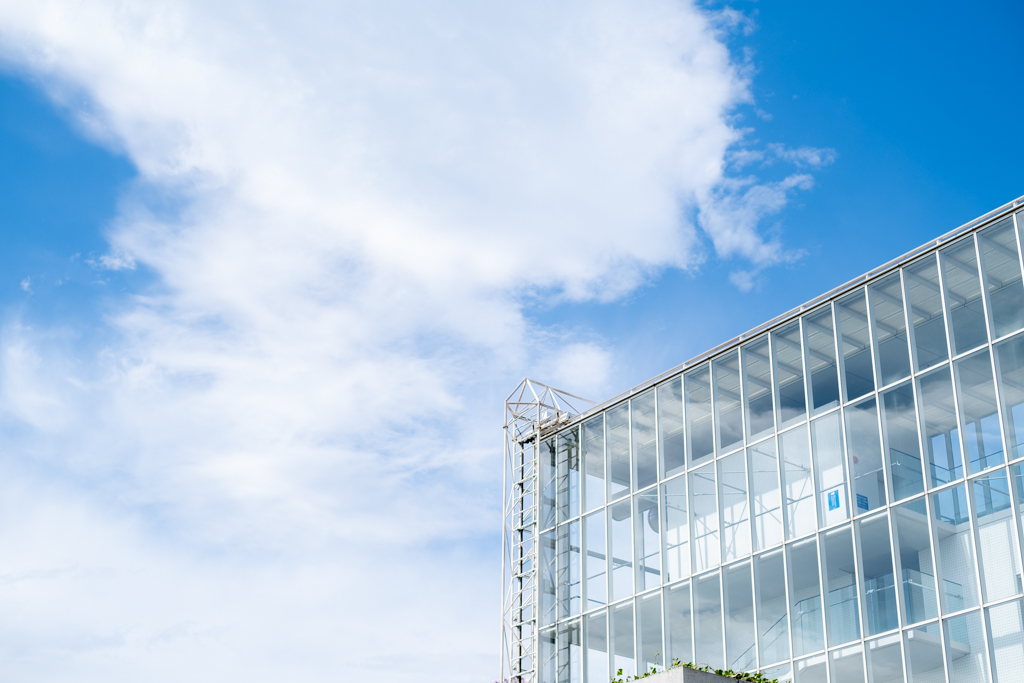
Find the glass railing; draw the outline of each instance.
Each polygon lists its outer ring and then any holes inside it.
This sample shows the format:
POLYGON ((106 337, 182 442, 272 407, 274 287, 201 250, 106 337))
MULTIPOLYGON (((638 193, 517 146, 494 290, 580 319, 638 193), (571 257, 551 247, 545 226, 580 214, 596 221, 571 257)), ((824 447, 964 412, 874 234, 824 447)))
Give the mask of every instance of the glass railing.
POLYGON ((934 576, 914 569, 903 568, 902 572, 903 578, 905 619, 908 625, 936 617, 938 612, 934 576))
POLYGON ((869 636, 893 629, 898 626, 898 620, 896 606, 896 592, 893 574, 889 574, 865 580, 865 604, 867 616, 869 636))
POLYGON ((895 449, 890 448, 890 464, 892 475, 894 498, 898 500, 923 491, 921 458, 895 449))
POLYGON ((855 583, 829 592, 829 627, 830 645, 836 645, 852 641, 860 637, 857 590, 855 583))
POLYGON ((793 625, 793 640, 796 656, 824 649, 823 628, 820 596, 814 596, 797 602, 794 606, 793 625))
POLYGON ((963 588, 961 584, 949 580, 943 579, 943 590, 945 602, 945 610, 947 613, 959 611, 965 607, 963 588))

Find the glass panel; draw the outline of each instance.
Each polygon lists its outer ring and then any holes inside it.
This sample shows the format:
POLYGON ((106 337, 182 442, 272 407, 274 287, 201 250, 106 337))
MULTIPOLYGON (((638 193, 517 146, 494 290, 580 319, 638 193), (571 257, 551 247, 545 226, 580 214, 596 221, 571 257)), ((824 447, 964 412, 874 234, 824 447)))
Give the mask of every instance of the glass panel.
POLYGON ((903 659, 901 649, 901 635, 897 633, 867 643, 867 650, 871 683, 904 683, 903 666, 903 659))
POLYGON ((898 627, 897 604, 888 520, 886 516, 880 516, 860 523, 858 536, 863 584, 863 594, 867 628, 867 635, 875 635, 898 627))
POLYGON ((859 514, 875 509, 886 504, 887 498, 881 444, 879 436, 878 419, 875 398, 845 408, 846 427, 849 461, 853 479, 854 513, 859 514))
POLYGON ((639 665, 641 672, 651 672, 655 667, 662 668, 664 664, 662 634, 661 593, 657 592, 641 598, 638 603, 638 639, 640 652, 639 665))
POLYGON ((575 519, 572 523, 560 525, 557 529, 558 555, 558 610, 560 619, 581 614, 582 594, 580 556, 580 521, 575 519))
POLYGON ((826 683, 827 679, 827 659, 825 654, 810 658, 795 663, 794 668, 794 679, 795 683, 826 683))
POLYGON ((763 665, 786 660, 790 657, 786 584, 783 563, 783 554, 781 550, 773 553, 754 558, 754 574, 756 583, 757 621, 760 661, 763 665))
POLYGON ((556 464, 557 460, 556 439, 552 438, 541 443, 539 456, 540 504, 540 528, 544 529, 554 526, 556 519, 556 478, 557 469, 556 464))
POLYGON ((540 599, 540 625, 555 623, 556 615, 557 558, 555 533, 553 530, 540 534, 539 541, 540 583, 539 587, 540 599))
POLYGON ((893 512, 900 565, 904 624, 911 624, 938 617, 938 599, 936 593, 935 572, 933 562, 926 501, 922 498, 895 508, 893 512))
POLYGON ((904 277, 910 309, 917 369, 923 370, 948 359, 947 343, 937 265, 934 255, 930 255, 904 269, 904 277))
POLYGON ((780 683, 793 683, 793 675, 792 666, 788 663, 766 668, 762 670, 765 676, 769 681, 773 679, 780 683))
POLYGON ((810 375, 810 386, 814 414, 836 406, 839 401, 839 392, 832 315, 831 308, 827 306, 818 312, 805 317, 803 321, 806 338, 808 371, 810 375))
POLYGON ((777 386, 779 406, 779 427, 784 428, 806 417, 806 403, 804 385, 803 360, 799 320, 780 329, 772 334, 775 362, 775 381, 777 386))
POLYGON ((712 421, 710 372, 710 366, 706 364, 696 370, 684 375, 686 399, 686 419, 688 439, 688 448, 692 464, 697 463, 714 453, 714 437, 712 421))
POLYGON ((677 661, 685 663, 693 661, 691 613, 690 588, 689 583, 682 583, 668 589, 665 594, 666 624, 668 635, 668 651, 669 657, 665 663, 677 661))
POLYGON ((816 529, 816 517, 811 459, 806 425, 780 435, 780 440, 783 462, 783 482, 785 494, 786 534, 788 539, 799 537, 812 532, 816 529))
POLYGON ((928 467, 931 486, 938 486, 963 477, 963 467, 960 438, 949 368, 944 367, 920 378, 918 395, 921 403, 921 415, 925 433, 925 440, 929 460, 928 467))
POLYGON ((611 552, 611 602, 633 595, 633 570, 631 520, 631 505, 629 500, 625 500, 608 507, 608 522, 610 530, 611 552))
POLYGON ((1024 327, 1024 287, 1022 283, 1020 263, 1012 217, 1007 218, 979 232, 978 236, 986 282, 994 337, 998 338, 1024 327))
POLYGON ((638 490, 656 482, 658 478, 655 391, 652 389, 631 400, 631 413, 634 461, 636 469, 634 479, 638 490))
POLYGON ((716 424, 718 428, 718 443, 720 452, 728 452, 743 442, 743 431, 740 398, 740 378, 738 353, 734 351, 713 362, 713 368, 715 379, 715 396, 716 424))
POLYGON ((912 383, 909 382, 883 393, 885 435, 888 448, 889 463, 894 499, 897 501, 922 492, 924 488, 920 448, 918 437, 917 418, 912 383))
POLYGON ((769 433, 774 429, 774 417, 773 394, 771 382, 771 368, 768 337, 766 336, 743 347, 747 432, 752 440, 769 433))
POLYGON ((723 561, 726 562, 751 555, 751 539, 747 490, 747 483, 744 454, 740 452, 718 460, 723 548, 723 561))
POLYGON ((612 640, 613 659, 611 668, 617 672, 619 677, 632 676, 636 674, 634 639, 633 603, 630 601, 611 609, 610 632, 612 640))
POLYGON ((604 504, 606 496, 604 435, 604 414, 594 417, 583 424, 582 458, 584 469, 584 504, 587 511, 592 510, 604 504))
POLYGON ((988 609, 989 637, 989 646, 992 653, 993 677, 997 683, 1018 683, 1024 675, 1024 601, 1016 600, 1011 602, 997 606, 988 609))
POLYGON ((539 669, 539 679, 540 683, 557 683, 557 667, 556 632, 554 628, 541 631, 540 636, 539 669))
POLYGON ((696 611, 695 629, 696 641, 696 651, 695 660, 698 664, 709 665, 713 668, 724 668, 724 660, 722 622, 722 610, 719 580, 719 575, 716 573, 696 580, 694 586, 694 595, 696 611))
POLYGON ((574 428, 559 435, 557 441, 556 467, 557 471, 557 498, 559 523, 580 515, 579 486, 580 472, 578 442, 578 429, 574 428))
POLYGON ((666 559, 665 564, 666 582, 673 582, 690 575, 690 561, 688 507, 685 475, 681 476, 662 484, 662 490, 664 510, 665 546, 666 559))
POLYGON ((749 462, 754 520, 754 542, 756 550, 762 550, 783 543, 783 533, 782 503, 775 443, 773 438, 747 449, 749 462))
POLYGON ((816 541, 812 539, 788 547, 787 565, 789 572, 789 607, 792 627, 794 655, 798 656, 824 649, 824 637, 816 541))
POLYGON ((606 683, 610 680, 606 613, 602 611, 587 616, 585 623, 587 650, 586 658, 587 662, 587 683, 606 683))
POLYGON ((1016 505, 1019 517, 1019 521, 1022 529, 1024 529, 1024 464, 1013 466, 1011 475, 1012 479, 1011 484, 1015 492, 1016 500, 1016 505))
POLYGON ((950 682, 988 683, 989 679, 987 662, 988 654, 983 633, 980 614, 973 612, 944 620, 943 626, 946 649, 947 668, 950 682))
POLYGON ((608 460, 607 469, 609 475, 609 500, 614 500, 629 493, 631 476, 630 463, 629 408, 628 403, 624 403, 611 409, 606 412, 607 443, 608 460))
POLYGON ((940 605, 945 614, 978 605, 973 543, 965 488, 962 484, 931 495, 933 532, 940 589, 939 593, 940 605))
POLYGON ((943 659, 940 627, 937 622, 910 630, 905 632, 905 648, 909 683, 945 683, 945 668, 943 659))
POLYGON ((666 477, 670 477, 685 469, 685 448, 683 424, 682 385, 681 377, 676 377, 661 385, 657 388, 659 444, 662 461, 662 467, 666 477))
POLYGON ((661 585, 660 533, 657 489, 655 488, 635 496, 635 509, 634 513, 636 552, 637 561, 636 570, 636 590, 640 592, 661 585))
POLYGON ((827 628, 829 647, 839 645, 858 639, 860 635, 859 605, 856 582, 856 570, 853 547, 852 529, 848 526, 827 533, 822 536, 822 555, 825 568, 825 576, 827 587, 827 628))
POLYGON ((988 602, 1006 598, 1022 592, 1021 572, 1009 488, 1005 471, 1000 471, 975 479, 971 484, 975 514, 977 518, 977 533, 983 594, 988 602))
POLYGON ((859 290, 837 302, 836 307, 839 324, 846 392, 846 400, 853 400, 873 390, 875 385, 871 354, 871 343, 868 325, 867 306, 864 290, 859 290))
POLYGON ((1011 461, 1024 455, 1024 334, 1001 343, 997 347, 997 363, 999 374, 1003 415, 1011 461))
POLYGON ((837 412, 811 422, 812 450, 817 467, 818 492, 820 497, 821 527, 827 526, 849 518, 849 509, 846 486, 846 476, 843 464, 842 437, 839 412, 837 412))
POLYGON ((603 510, 589 515, 584 518, 584 529, 586 545, 586 592, 587 610, 607 604, 607 563, 605 515, 603 510))
POLYGON ((738 671, 754 671, 757 667, 757 655, 755 643, 753 600, 753 592, 751 580, 751 567, 749 562, 729 568, 725 574, 725 625, 727 660, 728 668, 738 671))
POLYGON ((579 620, 568 624, 560 624, 558 628, 558 668, 557 679, 558 683, 582 683, 582 665, 581 630, 579 620))
POLYGON ((959 397, 960 408, 964 418, 964 433, 971 472, 977 472, 1003 463, 1003 451, 996 405, 992 372, 988 350, 956 362, 959 385, 959 397))
POLYGON ((711 463, 690 473, 690 488, 692 499, 691 508, 693 512, 694 568, 697 573, 718 565, 721 560, 718 511, 716 498, 715 465, 711 463))
POLYGON ((900 274, 896 271, 870 287, 870 292, 875 335, 878 352, 878 374, 880 386, 885 386, 910 375, 910 362, 900 274))
POLYGON ((982 344, 988 340, 974 242, 971 236, 939 252, 946 284, 946 296, 950 313, 950 326, 952 330, 953 344, 956 354, 961 354, 982 344))
POLYGON ((834 683, 864 683, 863 645, 858 644, 829 652, 831 679, 834 683))

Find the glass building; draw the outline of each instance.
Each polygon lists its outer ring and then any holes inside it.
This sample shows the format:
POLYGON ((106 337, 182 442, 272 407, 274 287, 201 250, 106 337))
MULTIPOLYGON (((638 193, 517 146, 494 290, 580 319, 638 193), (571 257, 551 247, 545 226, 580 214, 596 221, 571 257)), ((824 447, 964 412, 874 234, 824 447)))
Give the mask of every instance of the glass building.
POLYGON ((766 674, 795 683, 1018 683, 1024 680, 1024 594, 1021 551, 1024 528, 1024 292, 1021 251, 1024 209, 1023 197, 604 404, 575 410, 574 398, 526 380, 513 396, 506 430, 505 587, 502 676, 523 683, 606 683, 619 668, 631 675, 677 659, 766 674))

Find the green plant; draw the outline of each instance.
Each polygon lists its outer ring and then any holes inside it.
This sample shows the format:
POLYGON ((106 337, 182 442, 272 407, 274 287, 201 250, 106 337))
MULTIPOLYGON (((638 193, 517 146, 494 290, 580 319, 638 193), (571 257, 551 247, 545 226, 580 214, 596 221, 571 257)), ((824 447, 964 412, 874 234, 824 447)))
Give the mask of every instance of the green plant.
POLYGON ((611 678, 611 683, 627 683, 645 678, 667 670, 682 667, 713 673, 748 683, 778 683, 778 679, 770 679, 760 672, 751 673, 734 671, 730 669, 715 669, 706 665, 702 666, 691 662, 682 663, 676 658, 671 664, 660 671, 653 665, 650 670, 635 676, 623 676, 623 669, 618 669, 616 675, 611 678))

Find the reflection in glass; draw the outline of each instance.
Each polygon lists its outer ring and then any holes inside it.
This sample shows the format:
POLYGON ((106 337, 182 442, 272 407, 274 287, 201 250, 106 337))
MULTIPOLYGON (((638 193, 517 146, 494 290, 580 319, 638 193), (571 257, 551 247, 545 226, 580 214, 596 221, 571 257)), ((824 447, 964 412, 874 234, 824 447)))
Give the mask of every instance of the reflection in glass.
POLYGON ((904 624, 911 624, 938 617, 938 602, 926 504, 923 497, 894 509, 893 513, 900 565, 904 624))
POLYGON ((747 427, 748 437, 752 440, 769 433, 774 429, 774 420, 773 397, 768 337, 766 336, 743 347, 744 373, 747 427))
POLYGON ((871 683, 904 683, 903 666, 903 659, 901 649, 901 635, 897 633, 868 642, 866 649, 871 683))
POLYGON ((552 530, 539 535, 539 592, 540 624, 545 625, 554 623, 556 616, 557 558, 555 532, 552 530))
POLYGON ((854 499, 854 514, 860 514, 885 505, 887 501, 884 470, 875 398, 872 398, 845 409, 847 439, 850 470, 852 474, 854 499))
POLYGON ((642 489, 658 480, 658 469, 655 395, 655 391, 652 389, 630 400, 631 411, 634 464, 635 468, 634 479, 636 489, 642 489))
POLYGON ((634 497, 635 503, 634 519, 635 525, 634 535, 636 546, 636 591, 640 592, 661 585, 660 528, 660 520, 658 512, 658 500, 657 489, 653 488, 634 497))
POLYGON ((664 521, 666 582, 673 582, 690 575, 690 560, 688 506, 685 476, 679 476, 662 485, 664 512, 662 517, 664 521))
POLYGON ((871 343, 868 324, 866 300, 863 288, 845 297, 837 302, 836 307, 840 333, 846 392, 846 400, 853 400, 873 390, 875 385, 871 354, 871 343))
POLYGON ((830 647, 846 643, 860 638, 860 620, 856 581, 856 569, 853 548, 852 529, 848 526, 825 533, 822 537, 822 556, 824 564, 827 589, 826 605, 828 641, 830 647))
POLYGON ((979 232, 978 237, 984 270, 994 337, 998 338, 1024 327, 1024 290, 1012 216, 1008 217, 979 232))
POLYGON ((585 573, 586 577, 586 610, 601 606, 607 603, 608 578, 607 573, 608 562, 606 549, 605 516, 603 509, 584 517, 584 530, 586 545, 585 573))
POLYGON ((923 370, 948 359, 947 341, 938 273, 935 255, 928 255, 903 270, 910 311, 910 315, 913 332, 916 363, 918 370, 923 370))
POLYGON ((743 433, 740 397, 740 380, 738 352, 734 351, 714 361, 712 365, 715 379, 715 405, 719 452, 728 452, 742 443, 743 433))
POLYGON ((754 558, 754 574, 756 585, 757 623, 760 660, 762 665, 786 660, 790 657, 786 586, 783 562, 783 554, 781 550, 754 558))
POLYGON ((775 444, 774 439, 769 439, 747 449, 751 483, 754 520, 754 545, 756 550, 762 550, 783 542, 783 533, 782 503, 775 444))
POLYGON ((836 412, 811 422, 812 451, 817 468, 818 493, 822 528, 849 518, 849 507, 847 495, 846 476, 843 461, 842 437, 839 412, 836 412))
POLYGON ((800 321, 795 321, 771 334, 775 358, 775 380, 777 387, 779 407, 779 420, 780 428, 784 428, 806 417, 806 403, 804 387, 803 357, 801 348, 800 321))
POLYGON ((719 520, 716 491, 714 462, 690 473, 690 488, 692 504, 694 555, 694 571, 699 572, 720 564, 721 554, 719 536, 719 520))
POLYGON ((551 438, 541 443, 538 461, 539 461, 540 511, 540 528, 545 529, 554 526, 556 519, 556 501, 557 475, 556 438, 551 438))
POLYGON ((604 415, 600 414, 584 423, 583 428, 582 454, 581 458, 584 469, 584 504, 587 511, 592 510, 604 504, 606 495, 604 437, 604 415))
POLYGON ((607 630, 607 619, 605 611, 601 611, 587 616, 585 623, 587 674, 587 683, 607 683, 610 678, 607 630))
POLYGON ((634 630, 633 607, 632 600, 611 609, 610 614, 610 633, 612 641, 612 670, 617 671, 621 669, 624 677, 636 675, 635 651, 634 646, 634 630))
POLYGON ((676 377, 659 386, 657 390, 659 442, 664 477, 670 477, 685 469, 685 448, 683 424, 682 385, 682 377, 676 377))
POLYGON ((608 507, 608 522, 610 531, 609 536, 611 544, 611 602, 633 595, 633 566, 631 520, 631 502, 627 499, 608 507))
POLYGON ((559 624, 558 628, 557 683, 582 683, 582 658, 581 627, 578 620, 567 624, 559 624))
POLYGON ((1011 484, 1016 500, 1016 508, 1018 512, 1021 529, 1024 530, 1024 463, 1011 468, 1011 484))
POLYGON ((946 663, 950 681, 978 683, 989 683, 986 646, 979 612, 973 612, 944 620, 943 627, 946 650, 946 663))
POLYGON ((762 671, 767 679, 771 680, 773 679, 778 681, 778 683, 793 683, 793 671, 792 666, 788 663, 775 666, 763 668, 762 671))
POLYGON ((558 563, 558 613, 559 619, 581 614, 582 600, 582 593, 580 557, 580 520, 575 521, 557 527, 558 563))
POLYGON ((905 631, 905 649, 907 661, 908 683, 942 683, 945 679, 945 668, 943 658, 940 625, 936 622, 905 631))
POLYGON ((831 307, 826 306, 816 313, 807 316, 803 319, 807 351, 807 364, 810 380, 811 403, 814 413, 818 413, 838 405, 839 391, 831 307))
POLYGON ((829 662, 832 681, 839 681, 843 683, 864 683, 863 645, 857 644, 833 650, 829 654, 829 662))
POLYGON ((712 420, 710 366, 706 364, 684 376, 684 382, 686 398, 686 416, 689 456, 693 465, 714 454, 714 436, 712 420))
POLYGON ((964 433, 971 472, 977 472, 1003 463, 1003 451, 996 405, 992 372, 988 350, 956 362, 959 387, 958 397, 964 421, 964 433))
POLYGON ((727 667, 739 671, 751 671, 757 668, 757 653, 755 645, 753 594, 751 579, 751 567, 748 562, 728 569, 725 573, 725 624, 727 667))
POLYGON ((574 428, 561 433, 557 438, 557 452, 556 456, 558 521, 563 522, 579 515, 580 511, 579 491, 580 487, 580 470, 578 440, 578 428, 574 428))
POLYGON ((609 476, 609 500, 614 500, 629 493, 631 480, 629 421, 629 403, 623 403, 611 409, 606 412, 606 427, 608 460, 607 469, 609 476))
POLYGON ((665 601, 668 654, 665 664, 669 664, 677 660, 684 663, 693 661, 691 611, 690 588, 689 583, 682 583, 667 589, 665 593, 665 601))
POLYGON ((885 386, 910 375, 910 362, 900 274, 898 270, 869 287, 878 357, 878 373, 880 386, 885 386))
POLYGON ((997 363, 1001 388, 1002 410, 1008 443, 1008 451, 1011 460, 1024 456, 1024 335, 1019 335, 997 345, 997 363))
POLYGON ((661 596, 659 591, 639 599, 637 604, 639 659, 639 668, 641 672, 649 672, 655 667, 662 668, 665 664, 663 655, 664 649, 662 645, 662 627, 661 596))
POLYGON ((719 487, 723 544, 723 561, 726 562, 750 555, 751 551, 751 539, 745 463, 745 456, 741 451, 718 461, 719 487))
POLYGON ((816 517, 811 459, 806 425, 780 435, 780 445, 783 462, 783 483, 785 495, 786 538, 791 539, 811 533, 816 529, 816 517))
POLYGON ((540 637, 539 657, 538 670, 538 676, 540 683, 557 683, 557 665, 556 632, 554 628, 541 630, 540 637))
POLYGON ((799 656, 824 649, 824 637, 816 540, 812 538, 806 541, 788 546, 789 592, 789 608, 794 652, 794 656, 799 656))
POLYGON ((826 683, 827 679, 827 655, 823 654, 800 661, 794 663, 794 683, 826 683))
POLYGON ((1024 673, 1024 600, 1016 600, 1011 602, 988 608, 989 648, 992 653, 993 679, 998 683, 1018 683, 1024 673))
POLYGON ((867 635, 875 635, 898 627, 897 605, 888 519, 885 515, 860 522, 858 536, 863 584, 864 610, 866 614, 867 635))
POLYGON ((723 649, 722 610, 718 572, 698 579, 694 583, 696 653, 695 662, 704 665, 709 665, 713 668, 724 668, 725 657, 723 649))
POLYGON ((960 438, 948 365, 919 379, 919 395, 921 406, 921 413, 929 462, 928 467, 931 486, 938 486, 963 477, 963 467, 960 438))
POLYGON ((1009 487, 1005 471, 1000 470, 971 481, 971 489, 977 523, 978 545, 983 594, 988 602, 1010 597, 1022 591, 1021 573, 1009 487))
POLYGON ((941 608, 944 614, 978 605, 976 573, 974 567, 974 552, 965 486, 962 484, 931 495, 932 522, 938 569, 937 576, 941 578, 939 594, 941 608))
POLYGON ((894 499, 897 501, 922 492, 924 488, 920 448, 918 437, 917 418, 912 383, 908 382, 886 392, 883 397, 885 432, 894 499))
POLYGON ((953 345, 956 354, 961 354, 983 344, 987 339, 986 324, 973 237, 968 237, 959 242, 940 251, 940 255, 946 286, 946 297, 950 313, 950 326, 952 330, 953 345))

